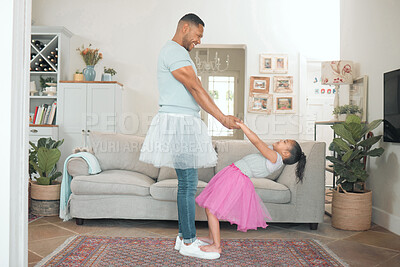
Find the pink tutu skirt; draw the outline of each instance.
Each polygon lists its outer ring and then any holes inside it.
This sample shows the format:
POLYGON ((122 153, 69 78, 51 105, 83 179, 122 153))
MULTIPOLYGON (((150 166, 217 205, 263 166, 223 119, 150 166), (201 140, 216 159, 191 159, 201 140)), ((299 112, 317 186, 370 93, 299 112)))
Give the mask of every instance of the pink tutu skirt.
POLYGON ((196 199, 196 203, 203 208, 207 208, 220 220, 228 221, 232 224, 237 224, 237 230, 245 232, 251 229, 256 230, 258 227, 267 228, 266 220, 271 220, 271 216, 260 198, 255 191, 254 186, 249 177, 244 174, 233 164, 224 168, 213 177, 206 187, 196 199))

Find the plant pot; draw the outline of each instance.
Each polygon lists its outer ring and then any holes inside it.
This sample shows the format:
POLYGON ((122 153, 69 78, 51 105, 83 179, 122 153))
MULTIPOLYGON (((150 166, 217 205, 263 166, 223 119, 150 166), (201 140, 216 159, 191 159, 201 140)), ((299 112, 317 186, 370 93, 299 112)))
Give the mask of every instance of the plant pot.
POLYGON ((74 74, 73 76, 73 80, 76 81, 84 81, 84 75, 82 74, 74 74))
POLYGON ((347 114, 339 114, 338 116, 338 120, 341 121, 345 121, 347 117, 347 114))
POLYGON ((112 75, 108 73, 103 73, 101 79, 101 81, 112 81, 112 75))
POLYGON ((344 230, 348 230, 361 231, 370 229, 371 225, 372 205, 372 191, 367 191, 366 193, 362 193, 338 192, 337 190, 333 190, 332 207, 332 226, 336 228, 344 230))
POLYGON ((36 181, 30 181, 31 195, 31 210, 32 214, 39 216, 54 216, 59 214, 60 194, 60 190, 61 186, 60 182, 55 181, 53 185, 38 185, 36 181))

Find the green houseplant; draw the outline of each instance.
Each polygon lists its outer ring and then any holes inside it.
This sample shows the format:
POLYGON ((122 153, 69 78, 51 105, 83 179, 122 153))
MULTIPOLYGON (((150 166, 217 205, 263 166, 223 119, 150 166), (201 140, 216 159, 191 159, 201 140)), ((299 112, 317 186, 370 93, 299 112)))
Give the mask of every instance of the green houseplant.
POLYGON ((341 120, 345 120, 346 117, 351 114, 357 114, 361 115, 362 114, 362 110, 359 106, 355 105, 344 105, 342 106, 338 106, 334 108, 333 113, 337 118, 341 120), (344 116, 343 118, 341 117, 344 116))
POLYGON ((56 168, 56 164, 61 156, 61 151, 57 148, 63 144, 64 140, 56 141, 51 138, 40 138, 36 146, 33 142, 29 142, 31 146, 29 153, 29 174, 31 179, 34 178, 34 174, 38 174, 40 176, 35 179, 39 185, 51 185, 54 180, 60 176, 61 176, 61 172, 57 172, 56 168))
POLYGON ((101 80, 104 81, 112 81, 112 76, 116 75, 117 72, 112 68, 110 68, 104 67, 104 74, 103 72, 101 80))
POLYGON ((56 141, 50 138, 40 138, 36 146, 34 143, 30 142, 31 148, 29 152, 30 198, 30 205, 32 213, 39 216, 50 216, 57 215, 59 211, 60 188, 60 183, 55 180, 62 175, 57 170, 56 165, 61 155, 60 150, 57 148, 63 144, 64 140, 56 141))
POLYGON ((365 183, 369 175, 365 169, 364 160, 368 157, 378 157, 382 155, 384 151, 382 147, 376 148, 371 147, 381 140, 382 136, 380 135, 364 139, 365 135, 380 125, 383 120, 376 120, 368 124, 362 123, 360 117, 353 115, 349 115, 344 123, 335 124, 331 127, 337 136, 330 145, 329 149, 335 152, 335 156, 328 156, 325 158, 333 163, 333 169, 338 178, 336 182, 337 188, 333 191, 332 208, 332 225, 337 228, 347 230, 365 230, 370 229, 372 209, 372 192, 366 189, 365 183))

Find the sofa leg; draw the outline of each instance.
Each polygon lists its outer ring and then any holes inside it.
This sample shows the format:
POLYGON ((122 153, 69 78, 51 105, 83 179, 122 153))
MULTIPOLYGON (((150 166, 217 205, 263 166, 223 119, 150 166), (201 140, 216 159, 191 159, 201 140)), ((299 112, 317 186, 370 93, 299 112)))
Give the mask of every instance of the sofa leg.
POLYGON ((80 218, 76 218, 76 224, 79 225, 83 225, 84 219, 80 218))
POLYGON ((318 223, 309 223, 310 229, 311 230, 317 230, 318 228, 318 223))

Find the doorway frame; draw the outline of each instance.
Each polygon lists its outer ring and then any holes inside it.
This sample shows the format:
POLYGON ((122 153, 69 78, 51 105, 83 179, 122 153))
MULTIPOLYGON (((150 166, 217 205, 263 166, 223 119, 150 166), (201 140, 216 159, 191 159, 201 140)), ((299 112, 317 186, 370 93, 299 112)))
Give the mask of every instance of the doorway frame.
POLYGON ((28 159, 29 122, 28 120, 29 96, 29 68, 30 46, 31 26, 32 0, 13 0, 12 50, 11 79, 11 110, 10 114, 11 118, 10 129, 11 133, 10 140, 10 178, 10 203, 9 207, 10 211, 9 216, 10 229, 9 236, 9 266, 28 266, 28 159))

